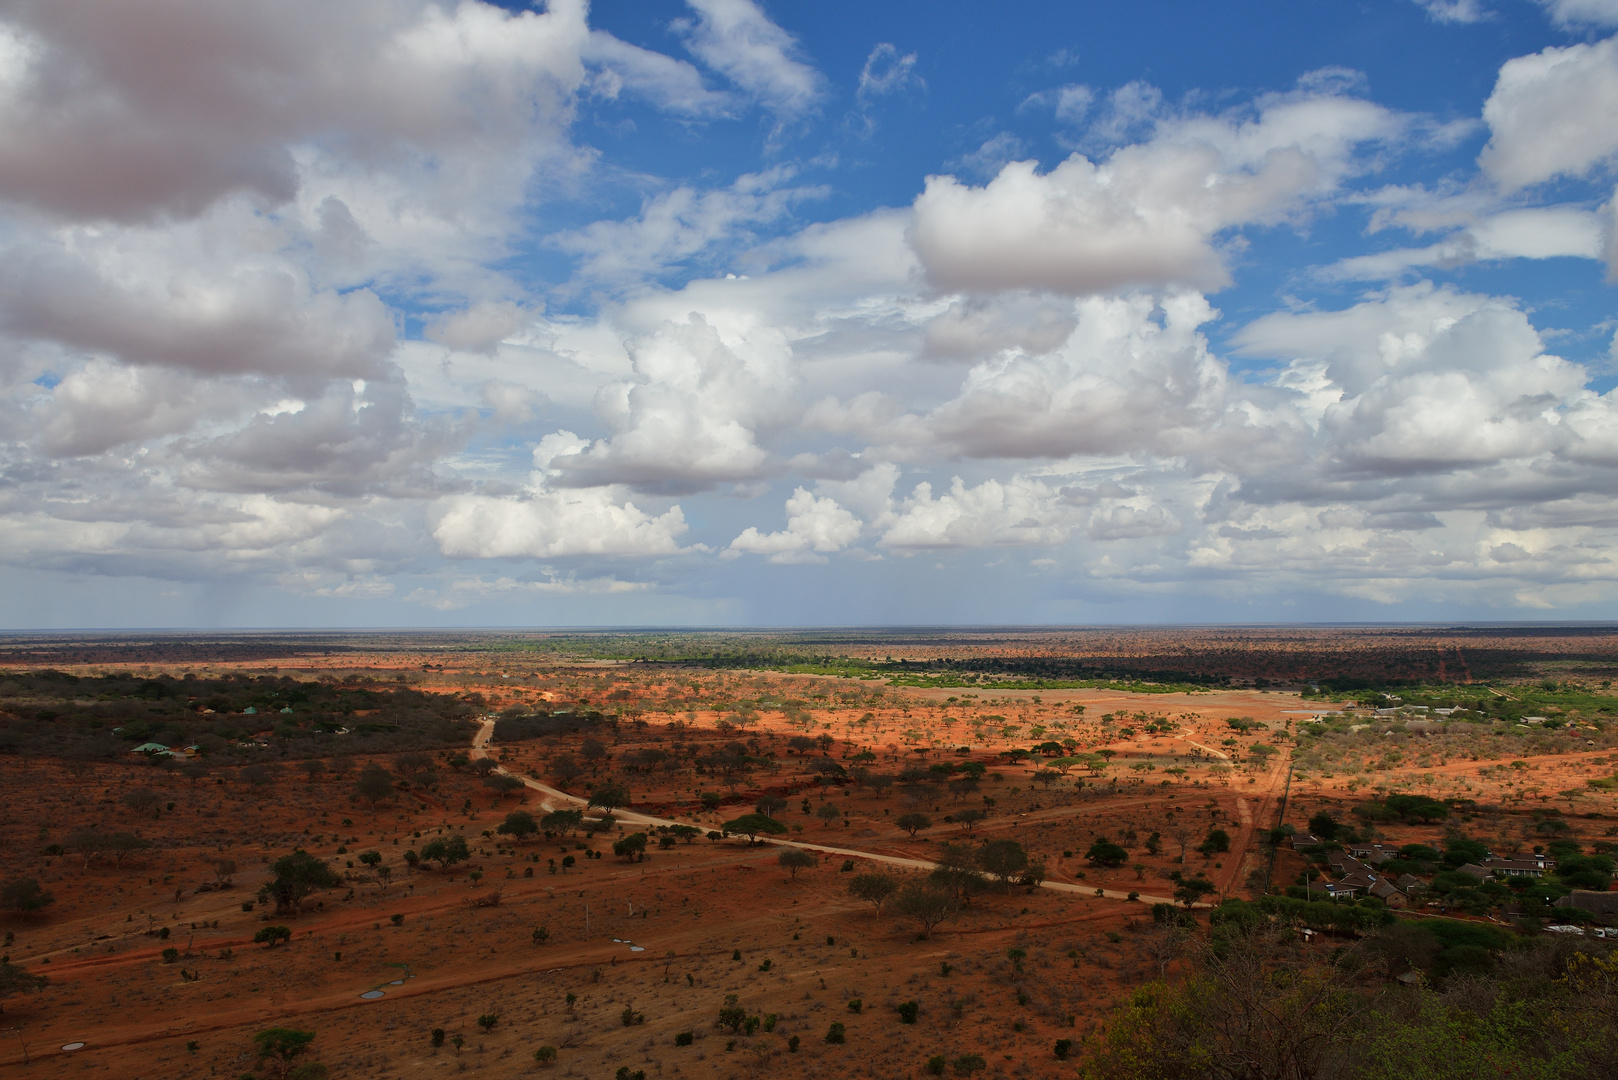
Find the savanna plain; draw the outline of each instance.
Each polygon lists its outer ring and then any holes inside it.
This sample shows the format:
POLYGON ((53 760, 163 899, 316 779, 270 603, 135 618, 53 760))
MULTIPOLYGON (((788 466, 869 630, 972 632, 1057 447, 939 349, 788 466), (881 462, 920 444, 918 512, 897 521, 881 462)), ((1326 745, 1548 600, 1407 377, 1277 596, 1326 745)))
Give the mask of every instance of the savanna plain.
POLYGON ((584 1077, 597 1079, 807 1077, 1618 1077, 1618 892, 1611 891, 1618 827, 1618 628, 1516 627, 1426 628, 16 636, 0 639, 0 1066, 8 1076, 158 1078, 584 1077))

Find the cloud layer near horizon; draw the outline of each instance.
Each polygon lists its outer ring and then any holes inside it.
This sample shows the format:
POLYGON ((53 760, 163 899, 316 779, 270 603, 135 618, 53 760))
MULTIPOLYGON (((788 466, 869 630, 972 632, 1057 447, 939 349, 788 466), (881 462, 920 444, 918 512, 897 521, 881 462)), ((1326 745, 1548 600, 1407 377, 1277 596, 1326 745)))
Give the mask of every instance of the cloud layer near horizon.
MULTIPOLYGON (((1047 167, 998 136, 954 171, 914 177, 912 203, 802 220, 836 189, 834 166, 785 149, 842 95, 854 106, 842 127, 869 135, 881 109, 928 91, 915 54, 877 42, 841 92, 795 37, 750 0, 692 0, 658 52, 593 28, 583 0, 515 13, 475 1, 371 0, 351 5, 56 0, 0 6, 0 564, 12 571, 133 582, 230 583, 292 597, 396 602, 398 614, 610 597, 614 621, 699 617, 706 608, 648 601, 774 588, 856 589, 873 562, 920 590, 923 561, 974 553, 1076 597, 1318 595, 1391 606, 1411 599, 1507 615, 1603 603, 1618 593, 1618 400, 1591 387, 1605 373, 1564 357, 1524 302, 1427 276, 1434 267, 1563 257, 1618 266, 1618 224, 1610 189, 1618 138, 1618 38, 1580 40, 1509 58, 1475 117, 1437 119, 1376 104, 1351 71, 1325 70, 1243 101, 1170 103, 1145 83, 1098 91, 1072 83, 1027 99, 1067 133, 1068 151, 1047 167), (627 100, 687 131, 753 119, 762 160, 730 176, 650 182, 634 210, 589 216, 595 187, 641 183, 587 141, 581 111, 627 100), (1369 208, 1366 235, 1394 232, 1414 241, 1294 267, 1300 281, 1363 281, 1367 290, 1334 307, 1293 299, 1223 327, 1218 294, 1250 272, 1254 237, 1303 230, 1348 207, 1369 208), (1477 165, 1426 184, 1381 182, 1388 163, 1473 140, 1477 165), (567 271, 540 286, 528 259, 565 260, 567 271)), ((1568 0, 1548 8, 1565 25, 1606 25, 1606 7, 1568 0)), ((934 610, 908 606, 900 588, 891 622, 934 610)))

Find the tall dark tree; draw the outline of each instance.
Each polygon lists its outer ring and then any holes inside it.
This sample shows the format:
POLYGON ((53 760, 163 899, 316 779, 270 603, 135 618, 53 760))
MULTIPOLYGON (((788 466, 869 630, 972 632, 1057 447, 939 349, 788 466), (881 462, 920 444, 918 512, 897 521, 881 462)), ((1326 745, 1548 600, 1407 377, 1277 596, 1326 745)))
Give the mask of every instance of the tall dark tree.
POLYGON ((129 792, 122 797, 122 803, 134 812, 143 816, 149 814, 156 817, 161 813, 162 799, 156 792, 149 788, 142 787, 129 792))
POLYGON ((937 926, 958 913, 959 907, 954 898, 946 892, 922 884, 913 884, 902 889, 893 901, 893 908, 896 913, 917 923, 922 938, 928 937, 937 926))
POLYGON ((598 808, 610 812, 617 808, 629 805, 630 801, 630 794, 623 786, 615 784, 609 784, 597 790, 590 795, 587 805, 591 808, 598 808))
POLYGON ((982 845, 977 852, 977 863, 983 871, 997 878, 1008 887, 1027 869, 1029 862, 1026 852, 1019 842, 1006 839, 990 841, 982 845))
POLYGON ((930 881, 963 902, 967 901, 971 893, 982 890, 985 886, 985 880, 978 866, 975 852, 965 845, 945 844, 929 877, 930 881))
POLYGON ((356 796, 369 802, 374 810, 377 803, 394 795, 393 777, 389 770, 378 763, 370 762, 362 769, 355 783, 354 792, 356 796))
POLYGON ((448 838, 438 837, 423 846, 420 853, 420 858, 438 862, 441 869, 470 859, 470 851, 465 837, 457 834, 448 838))
POLYGON ((54 901, 54 897, 48 892, 42 889, 38 881, 32 878, 19 878, 6 882, 0 889, 0 908, 19 913, 34 913, 42 910, 54 901))
POLYGON ((914 837, 918 831, 930 828, 934 822, 928 816, 919 812, 909 812, 898 817, 895 821, 896 825, 914 837))
POLYGON ((515 810, 507 814, 503 823, 497 827, 496 832, 502 835, 509 835, 520 841, 535 835, 539 829, 538 824, 530 813, 524 810, 515 810))
POLYGON ((811 868, 817 865, 819 860, 813 853, 806 850, 794 847, 788 847, 777 856, 778 865, 789 870, 790 877, 794 879, 798 870, 811 868))
POLYGON ((778 835, 787 833, 787 827, 774 819, 762 814, 751 813, 724 823, 723 828, 724 832, 744 835, 748 837, 750 844, 755 843, 759 834, 778 835))
POLYGON ((20 965, 13 964, 8 960, 0 960, 0 1011, 3 1011, 3 1000, 16 994, 30 992, 37 993, 43 990, 49 983, 48 978, 32 974, 20 965))
POLYGON ((861 900, 872 903, 880 916, 882 906, 899 887, 899 881, 890 874, 879 872, 868 872, 857 875, 848 882, 848 893, 861 900))
POLYGON ((302 914, 304 902, 314 891, 339 887, 343 880, 326 862, 302 849, 297 850, 277 860, 272 866, 273 878, 262 887, 259 895, 262 900, 275 902, 277 913, 302 914))

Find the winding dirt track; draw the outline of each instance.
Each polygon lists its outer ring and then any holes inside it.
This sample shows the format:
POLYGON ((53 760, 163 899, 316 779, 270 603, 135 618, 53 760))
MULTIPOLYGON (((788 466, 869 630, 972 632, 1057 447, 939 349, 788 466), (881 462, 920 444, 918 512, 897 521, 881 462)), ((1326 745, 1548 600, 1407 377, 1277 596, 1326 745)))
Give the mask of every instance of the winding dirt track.
MULTIPOLYGON (((932 870, 936 865, 933 861, 872 853, 861 850, 811 842, 759 837, 761 842, 847 857, 858 858, 909 869, 932 870)), ((559 790, 531 777, 523 776, 497 766, 495 771, 515 777, 542 795, 541 806, 547 810, 556 809, 558 803, 564 806, 586 806, 586 800, 559 790)), ((1053 890, 1128 901, 1130 896, 1126 892, 1088 888, 1062 882, 1044 881, 1042 887, 1053 890)), ((615 816, 634 824, 653 826, 692 825, 696 827, 696 823, 656 817, 628 810, 615 811, 615 816)), ((473 739, 471 753, 475 757, 488 757, 488 746, 492 740, 496 721, 484 719, 480 723, 480 729, 473 739)), ((1143 894, 1137 895, 1136 900, 1147 904, 1176 902, 1170 897, 1143 894)), ((1243 832, 1243 840, 1250 838, 1250 829, 1243 832)))

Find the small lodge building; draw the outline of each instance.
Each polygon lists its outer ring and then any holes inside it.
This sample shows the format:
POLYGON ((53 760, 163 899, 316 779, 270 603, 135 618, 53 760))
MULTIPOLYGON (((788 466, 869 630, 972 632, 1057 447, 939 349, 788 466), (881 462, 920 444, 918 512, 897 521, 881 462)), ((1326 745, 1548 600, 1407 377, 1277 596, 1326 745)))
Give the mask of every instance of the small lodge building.
POLYGON ((1539 877, 1548 872, 1554 872, 1556 865, 1555 861, 1542 854, 1532 854, 1523 857, 1507 859, 1490 856, 1484 860, 1484 867, 1494 873, 1512 877, 1539 877))

